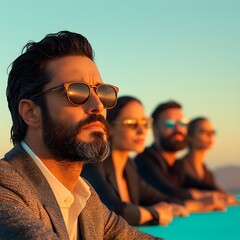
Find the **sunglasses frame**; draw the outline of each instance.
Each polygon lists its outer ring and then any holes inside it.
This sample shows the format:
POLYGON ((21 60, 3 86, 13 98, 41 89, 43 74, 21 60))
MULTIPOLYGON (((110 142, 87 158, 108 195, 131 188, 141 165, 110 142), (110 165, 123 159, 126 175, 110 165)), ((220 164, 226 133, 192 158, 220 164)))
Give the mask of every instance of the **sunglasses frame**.
POLYGON ((213 129, 214 130, 211 130, 199 129, 199 134, 202 134, 210 136, 215 136, 217 133, 217 131, 213 129))
POLYGON ((171 119, 166 119, 164 122, 164 127, 168 129, 174 129, 177 125, 182 127, 186 127, 185 128, 188 126, 189 120, 187 118, 183 118, 179 120, 171 119), (170 121, 175 124, 172 124, 172 127, 167 127, 167 122, 171 122, 170 121))
MULTIPOLYGON (((104 84, 104 83, 96 85, 90 85, 86 83, 82 82, 67 82, 69 83, 64 83, 59 85, 43 91, 40 93, 34 95, 30 98, 32 99, 40 97, 47 93, 56 91, 62 89, 64 89, 68 100, 72 105, 77 106, 82 106, 88 102, 91 96, 91 90, 89 89, 93 88, 97 95, 98 97, 98 88, 102 86, 108 86, 113 88, 115 92, 116 98, 114 103, 113 106, 109 107, 106 107, 104 106, 105 109, 110 109, 114 107, 116 105, 117 101, 118 94, 119 88, 113 85, 109 84, 104 84), (85 101, 81 104, 77 104, 71 101, 68 91, 70 85, 72 85, 73 84, 80 84, 85 85, 87 86, 89 90, 89 94, 85 101)), ((104 105, 100 98, 99 99, 102 103, 104 105)))
POLYGON ((122 125, 123 126, 128 127, 126 128, 131 129, 136 130, 139 126, 139 125, 143 126, 147 129, 151 128, 151 126, 153 122, 153 118, 151 116, 150 118, 140 119, 139 120, 135 119, 125 119, 121 121, 116 121, 113 123, 118 123, 122 125), (134 121, 137 122, 132 124, 128 121, 134 121), (140 122, 144 122, 142 121, 146 121, 145 125, 140 123, 140 122), (136 127, 135 125, 136 124, 136 127))

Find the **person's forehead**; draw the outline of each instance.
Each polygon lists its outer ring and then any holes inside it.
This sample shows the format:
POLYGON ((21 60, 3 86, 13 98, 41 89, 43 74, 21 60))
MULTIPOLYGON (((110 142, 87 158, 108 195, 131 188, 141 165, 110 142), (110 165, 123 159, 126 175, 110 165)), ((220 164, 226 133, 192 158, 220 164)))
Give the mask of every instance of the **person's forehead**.
POLYGON ((145 113, 144 107, 138 102, 136 101, 130 101, 126 106, 122 108, 118 115, 118 118, 123 118, 121 119, 130 118, 141 118, 146 116, 145 113))
POLYGON ((183 118, 184 115, 182 109, 178 108, 169 108, 171 109, 167 109, 160 114, 159 117, 160 122, 161 120, 172 119, 178 120, 182 118, 183 118))
POLYGON ((62 83, 69 82, 80 81, 95 85, 96 84, 102 83, 102 80, 100 74, 96 65, 92 60, 84 56, 83 56, 77 55, 79 56, 68 56, 59 58, 48 62, 47 69, 51 76, 51 80, 48 85, 54 86, 62 83))
POLYGON ((209 130, 213 129, 212 123, 210 121, 206 120, 203 120, 201 121, 197 124, 196 129, 201 130, 201 129, 205 130, 209 130))

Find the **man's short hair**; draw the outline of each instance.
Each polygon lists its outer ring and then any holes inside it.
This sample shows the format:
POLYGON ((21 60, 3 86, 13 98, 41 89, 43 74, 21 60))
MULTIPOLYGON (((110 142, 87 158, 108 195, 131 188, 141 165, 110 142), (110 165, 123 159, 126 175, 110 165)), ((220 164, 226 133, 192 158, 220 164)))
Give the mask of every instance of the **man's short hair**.
POLYGON ((181 109, 182 107, 178 102, 174 101, 169 101, 162 103, 157 106, 153 112, 152 115, 151 115, 154 120, 153 124, 156 126, 156 122, 157 123, 160 116, 162 112, 163 112, 168 109, 177 108, 181 109))
MULTIPOLYGON (((27 128, 27 126, 20 115, 18 109, 19 102, 23 99, 31 99, 31 96, 42 91, 45 85, 50 81, 52 76, 47 69, 48 62, 62 57, 76 55, 85 56, 94 61, 94 53, 90 44, 84 36, 80 34, 67 31, 62 31, 53 34, 49 34, 39 42, 30 42, 25 45, 20 56, 12 63, 12 67, 8 79, 8 84, 6 93, 7 95, 8 106, 11 113, 13 124, 11 130, 11 139, 14 145, 24 139, 27 128)), ((33 101, 43 109, 44 97, 38 101, 33 101)))

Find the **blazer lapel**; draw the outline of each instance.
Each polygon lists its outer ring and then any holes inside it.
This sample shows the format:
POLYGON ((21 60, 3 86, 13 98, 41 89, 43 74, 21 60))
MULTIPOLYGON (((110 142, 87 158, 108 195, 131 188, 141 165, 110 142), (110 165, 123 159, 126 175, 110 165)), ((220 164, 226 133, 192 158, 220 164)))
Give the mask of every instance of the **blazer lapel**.
POLYGON ((51 220, 52 226, 54 230, 61 239, 68 239, 67 229, 66 228, 61 211, 56 200, 51 188, 46 179, 31 157, 23 150, 21 146, 17 145, 6 155, 6 157, 16 169, 17 172, 24 178, 25 178, 40 200, 44 208, 48 214, 51 220))
MULTIPOLYGON (((134 168, 132 165, 131 159, 128 159, 124 171, 124 178, 126 179, 128 187, 129 194, 131 199, 133 203, 138 203, 139 201, 139 188, 135 185, 139 183, 138 182, 137 176, 134 168)), ((116 178, 114 166, 111 157, 109 157, 103 162, 105 170, 106 170, 106 174, 108 181, 113 187, 116 192, 119 196, 120 197, 119 191, 116 178)))
POLYGON ((138 183, 138 175, 137 175, 131 159, 128 159, 128 160, 125 167, 124 172, 124 176, 127 182, 129 192, 130 198, 131 196, 132 203, 138 204, 139 202, 139 187, 135 185, 139 184, 138 183))
POLYGON ((90 239, 92 240, 99 239, 102 237, 98 235, 98 229, 96 224, 92 221, 93 213, 91 207, 90 209, 90 213, 86 207, 85 207, 78 218, 79 226, 78 239, 90 239))
POLYGON ((120 196, 119 193, 119 191, 116 178, 114 166, 112 160, 110 156, 109 158, 108 158, 103 162, 105 170, 106 170, 106 176, 108 181, 112 186, 118 195, 120 196))
POLYGON ((61 239, 69 239, 69 237, 67 231, 66 226, 63 219, 60 209, 59 210, 49 204, 48 205, 44 205, 44 207, 49 216, 51 220, 53 229, 59 237, 61 239))

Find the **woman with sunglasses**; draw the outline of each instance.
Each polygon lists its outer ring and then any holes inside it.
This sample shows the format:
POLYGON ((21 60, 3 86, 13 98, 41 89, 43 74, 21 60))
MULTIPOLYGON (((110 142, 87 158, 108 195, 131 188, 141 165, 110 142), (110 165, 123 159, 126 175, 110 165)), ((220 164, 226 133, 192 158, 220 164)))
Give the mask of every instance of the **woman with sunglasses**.
MULTIPOLYGON (((235 197, 228 193, 224 193, 218 186, 214 178, 214 175, 211 170, 207 168, 206 164, 204 163, 205 157, 207 153, 211 148, 215 140, 215 136, 216 132, 213 128, 212 124, 210 120, 204 117, 199 117, 190 121, 188 125, 188 133, 187 137, 188 147, 188 152, 183 158, 179 160, 177 164, 179 168, 187 174, 188 178, 189 184, 199 188, 200 190, 204 190, 215 191, 220 192, 229 204, 237 202, 236 201, 235 197)), ((205 192, 206 195, 211 195, 211 192, 205 192)))
POLYGON ((172 221, 173 215, 187 215, 188 213, 184 207, 180 205, 165 203, 168 201, 175 201, 162 194, 143 181, 137 173, 134 163, 129 157, 130 152, 139 152, 143 151, 148 130, 151 125, 152 119, 146 117, 143 106, 139 100, 130 96, 119 97, 116 107, 108 111, 107 118, 109 126, 111 149, 111 155, 101 164, 91 164, 85 165, 82 174, 93 186, 98 193, 102 201, 112 210, 126 219, 130 225, 157 224, 166 225, 172 221))

